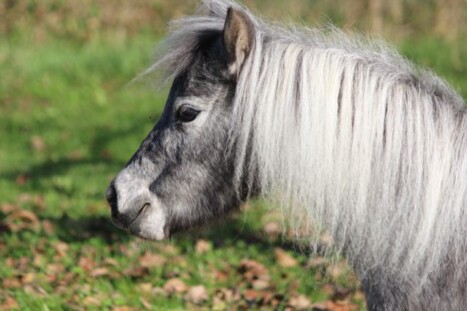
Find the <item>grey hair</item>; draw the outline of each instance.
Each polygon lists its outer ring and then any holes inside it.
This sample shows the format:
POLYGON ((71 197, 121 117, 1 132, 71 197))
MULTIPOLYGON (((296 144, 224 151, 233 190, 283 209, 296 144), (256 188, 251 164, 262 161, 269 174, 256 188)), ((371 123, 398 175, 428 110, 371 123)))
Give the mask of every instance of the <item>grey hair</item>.
POLYGON ((336 250, 344 252, 363 280, 375 270, 391 276, 395 285, 415 307, 420 295, 431 296, 429 308, 440 309, 449 305, 453 309, 464 307, 466 293, 467 253, 467 126, 466 110, 463 99, 442 80, 427 71, 416 68, 384 43, 366 40, 358 36, 346 34, 333 28, 322 30, 287 27, 266 23, 235 2, 224 0, 203 0, 197 15, 181 19, 172 23, 171 33, 161 46, 159 59, 145 74, 159 70, 168 81, 188 67, 202 34, 222 31, 228 6, 243 10, 250 18, 255 28, 254 46, 238 77, 230 135, 236 158, 238 187, 245 180, 258 180, 263 194, 277 198, 284 213, 296 228, 307 228, 311 243, 316 243, 316 233, 325 228, 333 237, 336 250), (447 274, 451 278, 443 289, 437 287, 447 274))

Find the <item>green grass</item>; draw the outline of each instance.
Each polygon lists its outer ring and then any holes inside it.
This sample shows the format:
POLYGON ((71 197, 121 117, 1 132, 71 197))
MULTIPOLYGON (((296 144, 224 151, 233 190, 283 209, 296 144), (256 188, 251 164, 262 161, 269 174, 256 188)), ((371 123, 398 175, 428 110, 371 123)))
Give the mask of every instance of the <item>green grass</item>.
MULTIPOLYGON (((142 242, 114 228, 110 222, 108 209, 102 197, 109 182, 127 161, 154 124, 162 110, 165 98, 164 92, 154 92, 143 85, 128 85, 129 81, 149 64, 153 45, 158 39, 146 32, 133 38, 122 41, 101 39, 84 43, 61 39, 51 39, 39 44, 23 39, 0 38, 0 259, 0 309, 8 304, 20 310, 40 310, 109 309, 126 306, 136 309, 173 309, 194 308, 184 298, 184 293, 168 296, 158 294, 169 279, 180 278, 189 286, 204 285, 210 297, 200 308, 248 308, 247 299, 223 299, 222 290, 235 289, 241 297, 253 284, 242 270, 242 260, 250 259, 262 264, 271 278, 268 289, 258 291, 273 293, 279 309, 285 308, 291 297, 300 293, 312 299, 313 303, 328 300, 331 294, 325 285, 348 287, 352 292, 349 299, 361 303, 356 294, 358 284, 353 276, 345 273, 336 279, 326 276, 322 267, 306 267, 307 257, 284 240, 272 238, 261 232, 267 218, 263 202, 252 202, 252 208, 208 229, 180 235, 165 243, 142 242), (289 268, 278 265, 274 247, 285 248, 299 263, 289 268), (162 258, 163 264, 144 266, 142 258, 145 254, 162 258), (200 239, 209 241, 206 251, 196 250, 200 239)), ((467 92, 465 63, 452 56, 452 46, 432 39, 422 39, 402 44, 404 53, 424 66, 429 66, 440 73, 466 96, 467 92)))

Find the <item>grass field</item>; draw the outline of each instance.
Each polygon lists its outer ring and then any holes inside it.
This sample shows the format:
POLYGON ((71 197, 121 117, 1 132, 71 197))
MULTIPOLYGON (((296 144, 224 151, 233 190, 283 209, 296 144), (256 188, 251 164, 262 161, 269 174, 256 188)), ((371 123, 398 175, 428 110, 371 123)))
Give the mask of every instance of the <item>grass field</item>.
MULTIPOLYGON (((145 85, 128 85, 129 81, 150 63, 153 46, 160 36, 152 31, 145 31, 120 38, 102 36, 84 41, 75 37, 51 36, 37 41, 22 32, 0 38, 0 309, 37 310, 111 310, 219 309, 298 309, 317 308, 337 310, 356 310, 364 308, 362 295, 356 278, 340 260, 310 259, 280 233, 281 220, 275 212, 268 212, 263 202, 251 202, 239 213, 207 229, 176 236, 170 241, 159 243, 143 242, 114 228, 110 222, 108 208, 103 198, 108 183, 132 155, 161 113, 166 95, 164 91, 155 92, 145 85)), ((402 53, 422 66, 431 68, 444 77, 467 98, 467 74, 464 47, 432 37, 416 37, 397 43, 402 53)))

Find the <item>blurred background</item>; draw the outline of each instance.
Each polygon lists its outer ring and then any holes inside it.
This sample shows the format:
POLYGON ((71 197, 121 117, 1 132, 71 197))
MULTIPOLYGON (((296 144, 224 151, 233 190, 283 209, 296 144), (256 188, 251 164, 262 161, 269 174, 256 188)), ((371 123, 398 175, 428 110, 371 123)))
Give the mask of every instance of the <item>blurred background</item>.
MULTIPOLYGON (((292 243, 293 235, 286 230, 279 213, 269 211, 266 202, 250 202, 242 211, 209 228, 179 235, 164 243, 143 242, 115 229, 110 222, 108 209, 103 198, 107 185, 129 158, 157 120, 165 101, 166 91, 155 92, 146 85, 128 85, 129 81, 150 64, 153 47, 163 37, 168 20, 193 12, 198 1, 166 0, 79 0, 0 0, 0 310, 98 310, 209 309, 224 310, 253 308, 270 309, 360 310, 365 308, 358 281, 341 258, 308 257, 305 250, 292 243)), ((356 31, 390 41, 404 55, 422 67, 430 68, 445 79, 466 98, 467 94, 467 6, 466 0, 314 0, 244 0, 245 4, 255 12, 269 19, 317 27, 332 23, 348 31, 356 31)), ((323 235, 322 243, 329 243, 329 239, 323 235)))

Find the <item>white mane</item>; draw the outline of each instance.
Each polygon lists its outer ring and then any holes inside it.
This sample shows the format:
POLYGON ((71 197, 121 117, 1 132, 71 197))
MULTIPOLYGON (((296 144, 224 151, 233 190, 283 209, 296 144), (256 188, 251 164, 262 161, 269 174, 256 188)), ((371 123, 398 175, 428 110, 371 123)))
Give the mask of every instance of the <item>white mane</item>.
MULTIPOLYGON (((427 291, 432 281, 437 280, 449 265, 456 266, 454 276, 466 281, 467 265, 467 119, 463 100, 442 81, 430 73, 416 69, 395 52, 380 43, 375 44, 340 32, 334 29, 326 31, 286 28, 267 24, 242 8, 254 22, 256 34, 254 46, 238 80, 232 134, 235 141, 239 171, 246 165, 258 176, 264 193, 280 197, 280 205, 298 227, 308 226, 310 235, 324 228, 333 236, 338 249, 343 251, 362 276, 375 267, 383 267, 389 275, 394 273, 401 284, 410 284, 412 294, 427 291)), ((222 31, 228 6, 240 7, 237 3, 219 0, 204 0, 199 15, 178 20, 165 46, 168 50, 150 70, 165 66, 174 76, 189 65, 191 52, 196 45, 197 35, 204 31, 222 31)), ((447 295, 455 295, 458 289, 454 278, 448 289, 447 295)))

